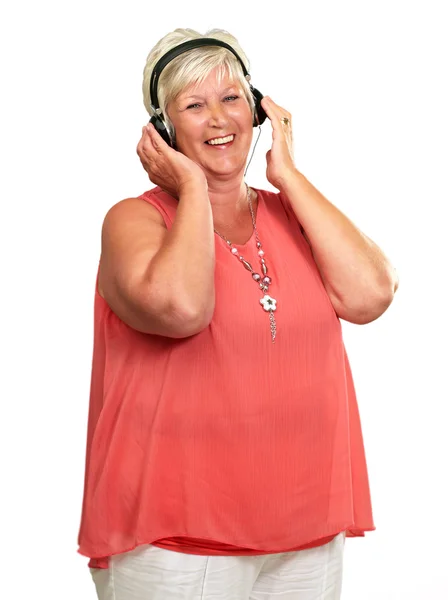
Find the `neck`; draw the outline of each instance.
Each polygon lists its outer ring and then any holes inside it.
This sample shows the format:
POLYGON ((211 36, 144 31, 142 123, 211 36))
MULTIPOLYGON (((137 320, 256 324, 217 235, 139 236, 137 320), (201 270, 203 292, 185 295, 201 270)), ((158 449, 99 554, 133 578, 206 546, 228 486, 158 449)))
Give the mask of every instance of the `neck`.
POLYGON ((241 215, 246 214, 248 209, 247 196, 247 190, 245 182, 242 180, 237 182, 227 183, 215 185, 209 185, 208 192, 214 218, 220 220, 233 221, 238 219, 241 215))

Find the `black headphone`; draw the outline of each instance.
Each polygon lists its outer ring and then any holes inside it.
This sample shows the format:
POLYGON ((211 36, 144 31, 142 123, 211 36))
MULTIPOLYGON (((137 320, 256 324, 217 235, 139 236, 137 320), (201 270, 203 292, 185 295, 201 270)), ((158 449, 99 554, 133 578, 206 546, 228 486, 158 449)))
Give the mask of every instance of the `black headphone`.
MULTIPOLYGON (((157 94, 157 86, 160 75, 164 68, 175 58, 179 55, 191 49, 204 46, 218 46, 226 48, 231 51, 240 63, 245 77, 250 82, 250 77, 241 59, 233 48, 226 43, 214 38, 202 38, 182 43, 162 56, 156 64, 151 75, 150 86, 150 95, 152 103, 152 107, 155 113, 150 119, 150 121, 168 145, 175 148, 175 144, 171 138, 161 110, 159 104, 157 94)), ((257 127, 263 123, 268 116, 262 107, 261 102, 263 95, 249 83, 255 106, 255 111, 253 123, 253 127, 257 127)))

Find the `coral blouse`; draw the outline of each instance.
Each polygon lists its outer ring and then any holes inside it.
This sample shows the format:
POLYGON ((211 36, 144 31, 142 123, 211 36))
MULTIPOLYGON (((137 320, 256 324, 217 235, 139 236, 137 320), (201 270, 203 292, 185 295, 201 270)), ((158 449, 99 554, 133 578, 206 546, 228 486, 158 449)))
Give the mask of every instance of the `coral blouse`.
MULTIPOLYGON (((286 196, 254 188, 258 192, 257 227, 272 283, 268 293, 277 300, 275 343, 271 341, 269 315, 260 304, 261 289, 221 237, 215 234, 216 257, 215 278, 216 302, 212 323, 201 332, 188 338, 176 339, 137 332, 119 319, 95 289, 93 352, 83 505, 77 552, 90 558, 89 567, 108 568, 108 557, 147 544, 185 553, 205 555, 256 555, 298 550, 325 544, 343 530, 349 538, 374 530, 367 467, 355 390, 340 323, 323 284, 309 246, 286 196)), ((157 186, 139 197, 159 209, 169 229, 176 215, 177 201, 157 186)), ((246 244, 235 246, 257 272, 261 271, 254 234, 246 244)))

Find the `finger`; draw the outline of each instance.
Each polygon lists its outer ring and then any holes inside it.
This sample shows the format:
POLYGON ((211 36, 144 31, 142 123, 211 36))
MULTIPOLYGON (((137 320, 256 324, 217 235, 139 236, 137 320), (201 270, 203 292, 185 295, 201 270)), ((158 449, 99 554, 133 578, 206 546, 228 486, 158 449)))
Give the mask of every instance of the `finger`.
POLYGON ((276 104, 269 96, 265 96, 262 101, 262 105, 266 112, 268 116, 276 127, 284 129, 281 120, 282 116, 288 118, 290 122, 289 126, 291 126, 292 120, 291 114, 283 108, 276 104))
POLYGON ((137 145, 137 150, 142 150, 144 146, 146 146, 150 143, 150 139, 148 130, 146 125, 143 125, 141 133, 141 137, 137 145))
POLYGON ((280 133, 283 131, 282 125, 280 121, 280 117, 279 112, 272 100, 268 97, 263 97, 262 105, 269 119, 270 119, 273 131, 272 132, 273 140, 277 132, 280 133))
POLYGON ((137 152, 141 158, 150 159, 154 159, 160 152, 156 146, 158 142, 157 137, 161 137, 156 133, 151 136, 151 128, 146 125, 142 129, 142 137, 139 143, 137 152))
POLYGON ((149 138, 154 148, 159 154, 163 154, 163 153, 170 149, 169 148, 168 144, 164 141, 162 137, 157 131, 152 123, 150 123, 146 126, 149 138))
POLYGON ((273 101, 268 95, 268 101, 271 107, 275 110, 276 114, 287 117, 291 120, 292 116, 291 113, 281 106, 273 101))

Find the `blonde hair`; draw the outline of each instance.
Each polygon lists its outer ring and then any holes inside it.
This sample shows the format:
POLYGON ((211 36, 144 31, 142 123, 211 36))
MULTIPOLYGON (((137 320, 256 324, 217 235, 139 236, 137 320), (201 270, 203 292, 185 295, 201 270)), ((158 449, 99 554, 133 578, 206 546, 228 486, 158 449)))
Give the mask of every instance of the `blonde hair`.
MULTIPOLYGON (((185 88, 191 85, 200 85, 213 69, 218 68, 217 74, 219 83, 226 74, 241 85, 253 114, 255 110, 254 99, 249 84, 244 75, 241 65, 235 56, 227 48, 214 46, 204 46, 189 50, 172 60, 163 70, 158 81, 157 92, 158 101, 170 134, 174 140, 175 131, 167 113, 167 107, 170 102, 176 99, 185 88)), ((203 35, 192 29, 185 29, 179 28, 164 36, 151 50, 147 58, 143 73, 143 98, 145 107, 151 117, 154 113, 151 106, 153 102, 150 93, 150 81, 153 70, 157 62, 165 53, 184 42, 197 39, 212 38, 225 42, 233 48, 239 56, 249 73, 250 63, 235 37, 225 30, 219 29, 211 29, 203 35)))

